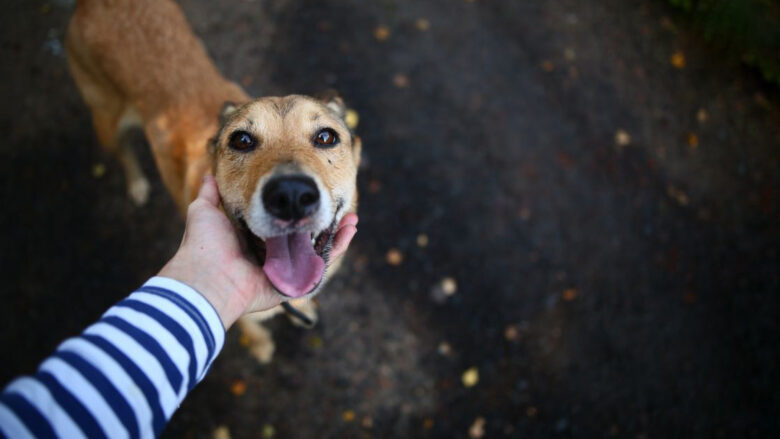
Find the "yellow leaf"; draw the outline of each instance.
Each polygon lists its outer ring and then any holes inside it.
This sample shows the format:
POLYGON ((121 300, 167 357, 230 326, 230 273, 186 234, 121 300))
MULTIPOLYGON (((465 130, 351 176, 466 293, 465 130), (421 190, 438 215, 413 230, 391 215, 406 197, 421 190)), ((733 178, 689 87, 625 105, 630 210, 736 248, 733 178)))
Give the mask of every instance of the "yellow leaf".
POLYGON ((400 265, 403 261, 403 254, 398 249, 394 248, 388 251, 386 255, 386 260, 389 265, 396 266, 400 265))
POLYGON ((671 64, 676 68, 679 69, 683 69, 686 65, 686 60, 684 54, 680 51, 678 51, 671 55, 670 60, 671 64))
POLYGON ((246 391, 247 386, 245 382, 244 381, 239 379, 240 380, 236 380, 231 384, 230 389, 231 393, 235 395, 235 396, 239 396, 243 395, 246 391))
POLYGON ((383 25, 379 25, 381 26, 376 27, 374 31, 374 37, 379 41, 384 41, 388 39, 390 35, 390 31, 388 27, 383 25))
POLYGON ((345 122, 350 130, 354 130, 357 128, 359 121, 359 115, 355 110, 351 109, 347 109, 345 116, 345 122))
POLYGON ((697 135, 693 133, 688 133, 687 136, 687 142, 690 148, 697 148, 699 144, 699 140, 697 135))
POLYGON ((479 373, 477 367, 472 367, 463 372, 461 379, 464 386, 468 388, 475 386, 479 380, 479 373))
POLYGON ((345 410, 342 414, 342 420, 346 422, 353 422, 356 416, 354 411, 350 410, 345 410))
POLYGON ((416 28, 420 31, 425 31, 429 30, 430 26, 430 21, 424 18, 418 18, 415 23, 416 28))

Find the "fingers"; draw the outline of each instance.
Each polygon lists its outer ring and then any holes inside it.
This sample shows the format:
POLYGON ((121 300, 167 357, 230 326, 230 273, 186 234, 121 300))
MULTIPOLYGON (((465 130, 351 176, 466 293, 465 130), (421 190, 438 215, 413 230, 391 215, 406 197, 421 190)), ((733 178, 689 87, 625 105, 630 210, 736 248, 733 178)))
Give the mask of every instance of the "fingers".
POLYGON ((203 200, 207 202, 211 205, 215 207, 219 206, 219 194, 215 178, 212 175, 208 174, 204 176, 203 183, 199 192, 197 198, 203 200))
POLYGON ((357 215, 354 213, 347 213, 341 220, 337 229, 341 229, 343 227, 348 225, 355 226, 357 225, 359 220, 357 215))

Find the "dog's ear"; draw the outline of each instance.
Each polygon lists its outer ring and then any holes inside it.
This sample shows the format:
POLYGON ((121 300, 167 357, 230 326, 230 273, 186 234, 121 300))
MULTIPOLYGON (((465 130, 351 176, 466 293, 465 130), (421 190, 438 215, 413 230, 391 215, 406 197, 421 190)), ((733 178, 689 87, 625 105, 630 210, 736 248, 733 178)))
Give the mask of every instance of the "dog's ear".
POLYGON ((224 125, 229 119, 236 111, 238 107, 234 102, 226 101, 223 105, 220 111, 219 116, 219 122, 220 126, 224 125))
POLYGON ((339 95, 338 92, 332 89, 331 89, 318 93, 315 97, 322 102, 336 115, 341 119, 345 119, 346 115, 347 109, 343 100, 339 95))

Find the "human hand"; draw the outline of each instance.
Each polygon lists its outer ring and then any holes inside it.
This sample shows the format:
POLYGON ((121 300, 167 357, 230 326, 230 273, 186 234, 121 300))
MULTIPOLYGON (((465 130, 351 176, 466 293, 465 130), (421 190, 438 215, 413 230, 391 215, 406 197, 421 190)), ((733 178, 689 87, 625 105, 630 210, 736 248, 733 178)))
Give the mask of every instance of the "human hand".
MULTIPOLYGON (((211 175, 204 177, 204 182, 197 197, 188 208, 184 235, 179 250, 162 269, 159 274, 182 282, 194 288, 213 305, 227 330, 242 314, 269 309, 280 304, 283 299, 272 287, 261 267, 246 257, 242 252, 238 233, 225 215, 219 208, 219 195, 215 179, 211 175)), ((334 260, 343 254, 357 231, 357 214, 346 214, 338 226, 331 255, 334 260)))

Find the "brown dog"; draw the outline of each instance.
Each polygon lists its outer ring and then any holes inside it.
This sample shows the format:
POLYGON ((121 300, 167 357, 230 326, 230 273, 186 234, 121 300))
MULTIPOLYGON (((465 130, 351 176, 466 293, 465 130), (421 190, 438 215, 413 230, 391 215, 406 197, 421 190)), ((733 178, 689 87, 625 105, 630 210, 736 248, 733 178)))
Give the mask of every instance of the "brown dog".
MULTIPOLYGON (((93 116, 93 122, 100 144, 116 155, 124 168, 128 192, 135 203, 142 204, 148 199, 149 184, 123 134, 131 127, 141 127, 149 142, 163 182, 182 211, 196 195, 205 172, 215 173, 226 213, 247 236, 247 242, 276 290, 288 299, 300 299, 306 315, 313 312, 308 299, 316 294, 341 261, 328 261, 336 227, 347 213, 356 211, 356 176, 361 144, 346 125, 344 103, 335 95, 323 100, 300 96, 251 100, 240 87, 221 76, 191 30, 178 5, 169 0, 79 0, 67 32, 66 45, 71 72, 93 116)), ((251 350, 260 361, 269 361, 274 347, 267 330, 254 323, 282 311, 279 307, 238 322, 249 338, 251 350)))

